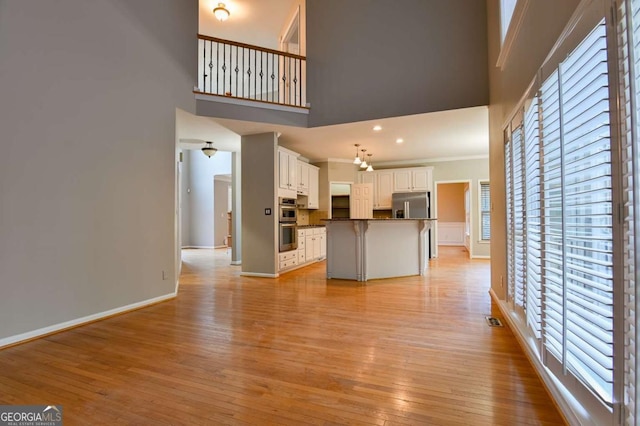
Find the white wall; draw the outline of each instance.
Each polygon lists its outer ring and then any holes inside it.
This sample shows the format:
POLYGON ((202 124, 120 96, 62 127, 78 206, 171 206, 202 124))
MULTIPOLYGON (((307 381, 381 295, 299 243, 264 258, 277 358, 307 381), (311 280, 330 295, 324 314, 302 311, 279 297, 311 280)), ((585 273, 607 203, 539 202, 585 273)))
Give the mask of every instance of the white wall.
POLYGON ((231 207, 229 202, 230 188, 231 184, 230 177, 224 178, 220 176, 216 176, 214 180, 214 243, 216 247, 223 246, 226 244, 226 239, 229 234, 228 225, 228 213, 231 207))
POLYGON ((0 0, 0 100, 0 127, 3 153, 0 157, 0 335, 0 346, 45 329, 173 293, 176 285, 174 226, 175 222, 176 106, 192 112, 196 106, 191 92, 195 78, 195 35, 197 31, 197 3, 168 0, 98 0, 17 1, 0 0))

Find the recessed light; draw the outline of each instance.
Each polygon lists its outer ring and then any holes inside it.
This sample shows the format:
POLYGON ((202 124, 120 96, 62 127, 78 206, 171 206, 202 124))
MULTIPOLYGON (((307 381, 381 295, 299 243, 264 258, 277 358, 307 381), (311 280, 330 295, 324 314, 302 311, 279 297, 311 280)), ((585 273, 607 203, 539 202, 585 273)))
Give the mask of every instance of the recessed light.
POLYGON ((399 144, 403 143, 405 141, 401 138, 397 138, 399 139, 396 139, 396 143, 399 144))
POLYGON ((381 131, 382 129, 383 128, 379 125, 377 125, 373 127, 373 130, 376 131, 381 131))

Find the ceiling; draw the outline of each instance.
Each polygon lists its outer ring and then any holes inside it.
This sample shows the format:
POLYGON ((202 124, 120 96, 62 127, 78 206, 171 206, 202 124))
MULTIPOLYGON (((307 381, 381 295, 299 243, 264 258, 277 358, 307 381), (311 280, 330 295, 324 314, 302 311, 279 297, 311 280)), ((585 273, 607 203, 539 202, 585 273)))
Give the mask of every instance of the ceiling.
MULTIPOLYGON (((354 144, 359 143, 361 149, 366 149, 374 164, 387 163, 405 164, 448 159, 483 158, 488 156, 488 107, 482 106, 462 109, 312 128, 301 128, 270 124, 204 117, 197 117, 182 111, 178 115, 178 137, 184 140, 189 139, 212 140, 216 148, 225 151, 240 151, 240 136, 271 131, 280 133, 279 144, 297 152, 311 161, 334 160, 353 160, 357 151, 354 144), (380 132, 373 131, 373 125, 383 126, 380 132), (405 141, 401 144, 396 143, 397 137, 405 141)), ((221 23, 213 18, 212 9, 217 6, 219 0, 200 0, 200 33, 277 49, 280 32, 294 11, 296 2, 292 0, 228 0, 224 2, 232 14, 227 21, 221 23)), ((185 143, 182 148, 191 149, 201 148, 197 144, 185 143)))

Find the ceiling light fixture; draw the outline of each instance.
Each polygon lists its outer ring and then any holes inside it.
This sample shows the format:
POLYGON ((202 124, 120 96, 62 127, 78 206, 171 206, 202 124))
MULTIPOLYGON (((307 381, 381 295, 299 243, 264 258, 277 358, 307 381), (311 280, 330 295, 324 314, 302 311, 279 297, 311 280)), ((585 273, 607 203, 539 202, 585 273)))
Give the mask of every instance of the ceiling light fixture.
POLYGON ((360 144, 354 144, 356 148, 356 155, 354 160, 353 163, 354 164, 358 165, 361 164, 362 160, 360 159, 359 155, 358 146, 359 148, 360 144))
POLYGON ((375 125, 373 128, 374 131, 381 131, 382 129, 383 128, 379 125, 375 125))
POLYGON ((206 141, 205 147, 204 147, 201 149, 204 154, 208 157, 210 158, 211 157, 217 152, 217 149, 212 146, 212 142, 210 141, 206 141))
POLYGON ((367 172, 371 172, 374 171, 373 166, 372 168, 371 158, 372 154, 367 154, 368 158, 369 156, 369 160, 368 167, 366 169, 367 172))
POLYGON ((226 8, 224 3, 220 2, 217 7, 213 9, 214 16, 221 22, 225 21, 229 18, 230 14, 229 10, 226 8))
POLYGON ((399 144, 403 143, 405 141, 401 138, 397 138, 399 139, 396 139, 396 143, 399 144))
POLYGON ((368 165, 365 159, 364 160, 365 156, 366 149, 362 149, 362 161, 360 165, 360 168, 365 169, 369 166, 368 165))

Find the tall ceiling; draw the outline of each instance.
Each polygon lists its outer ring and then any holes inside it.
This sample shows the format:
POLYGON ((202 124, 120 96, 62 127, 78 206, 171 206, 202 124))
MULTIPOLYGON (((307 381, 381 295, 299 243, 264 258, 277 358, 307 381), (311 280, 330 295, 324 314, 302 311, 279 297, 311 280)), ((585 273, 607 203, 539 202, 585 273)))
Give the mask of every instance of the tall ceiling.
MULTIPOLYGON (((356 151, 354 144, 360 144, 359 149, 366 149, 374 163, 403 164, 457 158, 474 158, 487 157, 489 148, 488 133, 488 107, 482 106, 471 108, 312 128, 301 128, 225 119, 196 117, 188 118, 185 113, 180 115, 179 137, 183 139, 196 138, 218 141, 220 150, 240 151, 240 138, 230 135, 243 135, 271 131, 281 133, 279 144, 297 152, 312 161, 320 161, 329 159, 349 161, 354 158, 356 151), (380 132, 373 131, 373 125, 383 126, 380 132), (395 143, 398 138, 405 140, 402 144, 395 143), (189 127, 197 123, 193 130, 189 127)), ((293 0, 228 0, 223 2, 232 14, 226 22, 219 22, 213 17, 212 9, 218 5, 219 0, 200 0, 199 32, 208 35, 278 49, 280 36, 297 3, 293 0)), ((198 146, 191 143, 183 146, 192 149, 198 146)))

